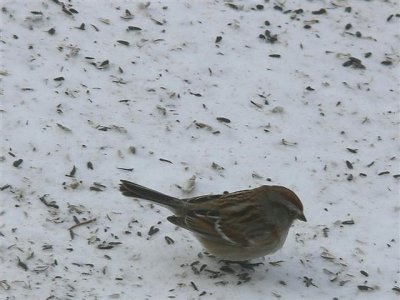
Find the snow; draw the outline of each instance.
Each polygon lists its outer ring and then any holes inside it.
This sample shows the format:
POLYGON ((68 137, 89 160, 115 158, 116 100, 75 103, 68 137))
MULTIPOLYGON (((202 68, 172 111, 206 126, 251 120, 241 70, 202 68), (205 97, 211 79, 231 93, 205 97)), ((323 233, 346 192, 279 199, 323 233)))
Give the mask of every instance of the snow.
POLYGON ((5 1, 1 2, 0 113, 1 117, 0 244, 0 298, 9 299, 261 299, 397 299, 400 290, 399 201, 399 26, 400 18, 398 1, 235 1, 229 5, 223 1, 65 1, 5 1), (295 222, 283 248, 273 255, 253 262, 264 262, 253 271, 234 266, 227 270, 218 259, 205 255, 200 245, 190 233, 167 222, 169 211, 146 202, 124 198, 118 190, 119 179, 130 180, 171 195, 183 197, 253 188, 265 184, 280 184, 292 189, 302 198, 308 223, 295 222), (193 192, 180 190, 194 174, 196 178, 193 192), (165 236, 171 237, 174 243, 167 243, 165 236))

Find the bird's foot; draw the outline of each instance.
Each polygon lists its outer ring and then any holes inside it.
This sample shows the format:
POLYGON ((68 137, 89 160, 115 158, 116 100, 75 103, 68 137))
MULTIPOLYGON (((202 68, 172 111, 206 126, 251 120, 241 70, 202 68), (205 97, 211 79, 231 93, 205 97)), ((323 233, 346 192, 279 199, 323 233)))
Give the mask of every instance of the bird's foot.
POLYGON ((245 269, 251 270, 254 271, 254 268, 264 264, 263 262, 253 263, 252 263, 248 261, 238 261, 224 260, 219 261, 222 262, 228 265, 233 264, 239 265, 241 267, 245 269))

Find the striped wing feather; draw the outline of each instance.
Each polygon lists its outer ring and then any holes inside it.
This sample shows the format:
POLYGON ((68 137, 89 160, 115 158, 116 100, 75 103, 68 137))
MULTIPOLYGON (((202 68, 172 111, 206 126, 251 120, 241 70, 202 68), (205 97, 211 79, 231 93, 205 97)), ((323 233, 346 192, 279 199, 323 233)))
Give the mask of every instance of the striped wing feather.
POLYGON ((276 234, 274 225, 267 222, 263 215, 258 212, 263 208, 253 202, 249 204, 246 198, 246 191, 239 191, 241 192, 232 193, 228 195, 215 195, 186 199, 190 204, 184 216, 172 216, 167 219, 176 225, 198 234, 207 239, 216 240, 229 244, 237 244, 246 247, 258 244, 264 243, 276 234), (220 212, 229 212, 229 215, 223 214, 220 212), (234 198, 232 198, 232 194, 236 194, 234 198))

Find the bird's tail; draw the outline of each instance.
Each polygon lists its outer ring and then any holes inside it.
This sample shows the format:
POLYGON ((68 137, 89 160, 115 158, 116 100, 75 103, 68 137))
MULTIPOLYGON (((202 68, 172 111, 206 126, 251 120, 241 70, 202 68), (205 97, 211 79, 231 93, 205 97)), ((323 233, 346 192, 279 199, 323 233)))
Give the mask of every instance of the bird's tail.
POLYGON ((152 201, 156 203, 166 207, 174 211, 182 207, 183 202, 177 198, 166 195, 154 190, 145 187, 129 181, 121 180, 120 189, 121 193, 126 196, 139 198, 152 201))

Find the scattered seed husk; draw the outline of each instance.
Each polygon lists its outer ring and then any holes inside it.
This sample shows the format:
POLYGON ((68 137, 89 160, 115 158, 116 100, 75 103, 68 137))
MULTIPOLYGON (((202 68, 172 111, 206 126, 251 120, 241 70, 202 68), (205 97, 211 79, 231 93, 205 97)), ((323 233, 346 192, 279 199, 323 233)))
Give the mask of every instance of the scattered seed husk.
POLYGON ((351 281, 349 280, 342 280, 339 282, 339 286, 343 286, 347 283, 351 281))
POLYGON ((88 163, 87 161, 87 168, 91 170, 93 170, 94 169, 93 164, 93 163, 89 161, 88 163))
POLYGON ((134 26, 128 26, 127 31, 141 31, 142 29, 142 28, 134 26))
POLYGON ((191 193, 194 190, 196 182, 196 176, 194 175, 188 179, 183 185, 181 188, 182 191, 187 194, 191 193))
POLYGON ((126 41, 122 40, 117 40, 117 42, 123 45, 128 46, 130 45, 130 43, 126 41))
POLYGON ((329 231, 329 228, 326 227, 324 228, 323 229, 323 233, 324 237, 326 237, 327 239, 329 231))
POLYGON ((321 254, 321 257, 325 259, 332 260, 336 259, 336 257, 327 251, 323 251, 321 254))
POLYGON ((50 195, 46 194, 40 197, 39 198, 39 199, 45 206, 50 207, 57 209, 59 209, 59 207, 56 203, 56 201, 51 201, 49 202, 45 199, 50 195))
POLYGON ((317 287, 313 282, 313 279, 306 276, 303 277, 303 282, 305 283, 306 287, 308 287, 312 286, 317 287))
POLYGON ((188 93, 190 94, 197 97, 202 97, 202 94, 198 93, 190 92, 188 93))
POLYGON ((109 243, 104 242, 103 243, 98 245, 97 248, 103 250, 108 250, 113 248, 118 245, 123 244, 120 242, 107 242, 109 243))
POLYGON ((132 172, 134 169, 132 168, 126 168, 118 167, 116 168, 120 170, 132 172))
POLYGON ((252 178, 261 179, 265 178, 264 177, 253 171, 252 174, 252 178))
POLYGON ((100 63, 99 68, 107 68, 109 65, 109 60, 104 60, 104 61, 100 63))
POLYGON ((157 231, 158 233, 160 229, 154 226, 151 226, 148 232, 148 235, 151 236, 157 233, 157 231))
POLYGON ((295 142, 291 142, 284 139, 282 139, 281 142, 283 145, 288 146, 295 146, 299 143, 295 142))
POLYGON ((169 160, 163 158, 159 158, 160 161, 165 162, 172 164, 173 164, 173 162, 169 160))
POLYGON ((48 265, 44 265, 40 266, 36 266, 33 270, 34 272, 38 273, 46 271, 50 266, 48 265))
POLYGON ((358 152, 358 149, 346 148, 349 152, 354 153, 354 154, 358 152))
POLYGON ((392 290, 396 293, 400 293, 400 287, 395 286, 395 287, 392 288, 392 290))
POLYGON ((263 108, 263 105, 255 102, 252 100, 249 102, 255 106, 260 109, 263 108))
POLYGON ((68 174, 64 176, 70 177, 74 177, 76 173, 77 168, 75 166, 75 164, 69 174, 68 174))
POLYGON ((282 260, 278 260, 280 261, 273 261, 269 262, 270 265, 275 266, 281 266, 281 263, 285 262, 282 260))
POLYGON ((348 60, 342 64, 342 66, 347 67, 351 66, 352 68, 357 69, 366 69, 366 68, 362 63, 360 59, 350 56, 348 60))
POLYGON ((80 186, 80 182, 76 181, 73 182, 68 185, 68 187, 74 190, 78 188, 80 186))
POLYGON ((370 291, 374 290, 374 288, 366 285, 359 285, 357 286, 360 291, 370 291))
POLYGON ((198 291, 198 289, 196 285, 192 280, 190 283, 194 290, 197 291, 198 291))
POLYGON ((224 169, 224 167, 223 167, 218 164, 214 162, 212 162, 211 167, 216 170, 219 171, 223 171, 224 169))
POLYGON ((127 9, 126 8, 125 13, 123 16, 120 17, 125 20, 129 20, 134 18, 134 14, 133 16, 130 11, 127 9))
POLYGON ((111 21, 109 19, 103 18, 99 18, 99 21, 107 25, 110 25, 111 21))
POLYGON ((59 123, 56 123, 58 127, 62 129, 63 131, 67 132, 71 132, 73 131, 69 128, 59 123))
POLYGON ((153 18, 150 19, 156 24, 160 26, 163 26, 164 24, 164 23, 153 18))
POLYGON ((99 31, 98 27, 92 24, 90 24, 93 28, 93 30, 94 28, 96 32, 100 32, 99 31))
POLYGON ((269 31, 271 30, 265 30, 264 35, 262 35, 266 41, 267 42, 273 44, 278 41, 278 36, 277 34, 273 34, 269 31))
POLYGON ((73 236, 73 230, 78 227, 92 223, 96 221, 96 218, 83 221, 82 222, 78 220, 79 219, 75 216, 73 216, 73 218, 76 224, 75 224, 67 229, 70 231, 71 235, 72 238, 73 236))
POLYGON ((333 282, 334 281, 338 278, 338 273, 335 273, 325 268, 324 267, 323 272, 331 277, 328 279, 333 282))
POLYGON ((378 176, 380 176, 390 174, 390 172, 388 171, 384 171, 379 173, 378 172, 378 176))
POLYGON ((352 163, 347 160, 346 161, 346 165, 348 169, 353 169, 353 167, 352 163))
POLYGON ((385 66, 390 66, 394 63, 390 60, 383 60, 385 61, 381 61, 381 64, 385 66))
POLYGON ((11 185, 7 184, 5 185, 1 187, 0 186, 0 191, 3 191, 11 187, 11 185))
POLYGON ((17 168, 22 164, 23 160, 24 159, 19 159, 13 162, 13 166, 17 168))
POLYGON ((157 105, 156 107, 159 112, 163 115, 165 115, 163 116, 167 115, 167 111, 166 108, 160 105, 157 105))
POLYGON ((320 15, 325 14, 327 13, 326 9, 322 8, 321 9, 316 11, 312 11, 312 14, 316 15, 320 15))
POLYGON ((19 257, 17 257, 18 261, 17 265, 21 268, 25 270, 23 271, 28 271, 28 267, 27 264, 22 261, 21 261, 19 257))
POLYGON ((0 288, 4 290, 8 290, 12 287, 8 284, 7 280, 0 280, 0 288))
POLYGON ((226 123, 231 123, 231 120, 227 118, 223 117, 217 117, 216 119, 221 122, 226 123))
POLYGON ((248 282, 251 280, 250 274, 246 272, 242 273, 241 273, 237 275, 237 276, 239 280, 237 284, 239 285, 240 284, 248 282))
POLYGON ((103 192, 105 190, 103 188, 96 186, 92 186, 88 189, 91 191, 99 192, 103 192))
POLYGON ((354 220, 345 220, 347 221, 342 221, 341 224, 346 225, 354 225, 355 224, 354 220))
POLYGON ((72 16, 73 14, 70 10, 69 11, 63 3, 62 5, 62 11, 68 15, 72 16))
POLYGON ((230 267, 225 265, 225 266, 220 267, 220 270, 226 273, 234 274, 235 273, 234 269, 233 269, 230 267))
POLYGON ((129 148, 129 152, 132 154, 136 154, 136 148, 134 146, 130 146, 129 148))
POLYGON ((270 111, 273 113, 284 113, 284 108, 281 106, 277 106, 275 107, 270 111))
POLYGON ((213 129, 210 125, 203 123, 195 121, 194 122, 194 123, 196 127, 196 128, 205 129, 210 130, 208 131, 213 131, 213 129))
POLYGON ((282 295, 272 291, 271 293, 274 297, 279 298, 283 297, 282 296, 282 295))
POLYGON ((168 245, 170 245, 176 242, 171 238, 172 237, 166 236, 164 237, 168 245))
POLYGON ((236 10, 242 10, 243 8, 243 6, 239 6, 233 3, 229 2, 224 4, 226 5, 230 8, 236 10))

